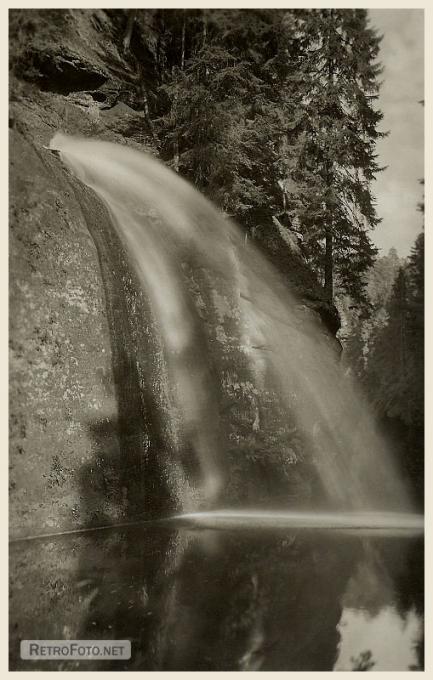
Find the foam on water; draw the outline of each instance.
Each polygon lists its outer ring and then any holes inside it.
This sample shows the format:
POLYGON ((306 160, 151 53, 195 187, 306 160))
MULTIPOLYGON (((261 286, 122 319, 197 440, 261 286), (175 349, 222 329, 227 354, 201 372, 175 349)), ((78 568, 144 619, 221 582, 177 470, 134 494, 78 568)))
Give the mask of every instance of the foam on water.
POLYGON ((386 533, 408 532, 413 533, 422 533, 424 529, 424 519, 422 515, 411 513, 379 512, 306 512, 287 511, 283 512, 244 510, 224 510, 220 511, 191 513, 174 516, 171 521, 196 528, 219 529, 246 529, 250 528, 263 529, 305 529, 379 531, 386 533))

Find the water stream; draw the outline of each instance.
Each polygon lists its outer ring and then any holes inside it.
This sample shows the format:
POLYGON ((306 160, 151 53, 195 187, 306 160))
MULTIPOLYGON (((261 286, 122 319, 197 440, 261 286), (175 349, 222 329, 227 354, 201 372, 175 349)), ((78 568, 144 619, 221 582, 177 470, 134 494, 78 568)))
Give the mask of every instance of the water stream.
POLYGON ((151 156, 124 146, 57 133, 49 144, 70 170, 102 199, 133 263, 159 326, 169 374, 177 442, 191 448, 201 471, 201 490, 210 505, 227 483, 226 442, 218 404, 222 372, 210 350, 211 340, 197 297, 192 294, 187 269, 193 265, 202 271, 211 288, 228 290, 236 303, 237 324, 233 340, 249 364, 257 391, 265 384, 272 387, 286 413, 290 413, 310 452, 327 495, 337 507, 361 510, 411 510, 407 491, 395 468, 386 442, 377 431, 375 420, 354 384, 343 373, 334 344, 311 311, 291 293, 290 286, 250 241, 246 242, 239 228, 223 215, 192 186, 151 156))

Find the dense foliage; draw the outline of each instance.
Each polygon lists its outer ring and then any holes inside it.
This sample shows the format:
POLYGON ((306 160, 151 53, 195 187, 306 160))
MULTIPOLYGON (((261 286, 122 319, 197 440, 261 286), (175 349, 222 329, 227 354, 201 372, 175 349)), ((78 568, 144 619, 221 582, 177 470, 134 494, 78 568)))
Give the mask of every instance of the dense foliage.
POLYGON ((404 466, 414 483, 418 497, 422 497, 423 489, 424 424, 424 234, 420 233, 406 262, 398 259, 394 250, 376 262, 368 277, 368 287, 372 311, 367 319, 355 312, 349 323, 349 330, 345 339, 346 361, 361 382, 378 418, 399 441, 404 466))
POLYGON ((143 70, 144 44, 153 46, 157 86, 143 87, 143 103, 161 156, 229 214, 234 216, 253 238, 258 230, 271 240, 276 220, 288 229, 317 274, 330 301, 334 298, 334 281, 357 302, 365 300, 363 273, 373 264, 375 252, 368 233, 378 222, 370 184, 380 169, 376 161, 375 142, 384 134, 377 129, 383 115, 376 107, 380 68, 377 61, 380 39, 369 25, 366 9, 280 10, 142 10, 131 13, 125 29, 124 43, 136 63, 141 84, 151 80, 143 70))

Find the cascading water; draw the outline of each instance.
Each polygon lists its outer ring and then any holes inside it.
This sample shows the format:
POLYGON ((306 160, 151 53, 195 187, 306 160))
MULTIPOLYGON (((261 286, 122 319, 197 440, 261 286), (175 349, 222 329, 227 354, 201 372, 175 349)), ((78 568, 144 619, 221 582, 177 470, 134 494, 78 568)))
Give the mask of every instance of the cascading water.
POLYGON ((200 466, 204 495, 208 499, 216 498, 226 479, 224 437, 221 433, 218 394, 220 376, 212 369, 206 341, 206 328, 196 301, 186 283, 185 268, 193 261, 205 271, 209 281, 229 287, 237 301, 239 335, 237 342, 259 386, 265 382, 272 385, 283 404, 294 416, 314 459, 325 489, 336 506, 350 510, 411 510, 406 489, 395 469, 386 443, 376 429, 372 415, 353 384, 342 371, 334 345, 310 310, 301 304, 290 291, 290 285, 250 242, 246 243, 239 229, 188 183, 151 156, 120 145, 56 133, 49 147, 59 152, 62 160, 73 173, 102 199, 134 265, 160 328, 176 410, 181 421, 180 436, 188 441, 200 466))

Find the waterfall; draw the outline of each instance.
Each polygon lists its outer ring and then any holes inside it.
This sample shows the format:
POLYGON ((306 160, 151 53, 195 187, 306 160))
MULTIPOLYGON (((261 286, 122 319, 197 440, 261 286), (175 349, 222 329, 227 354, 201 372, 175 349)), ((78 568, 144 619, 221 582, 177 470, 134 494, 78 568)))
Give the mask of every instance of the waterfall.
POLYGON ((188 443, 200 468, 205 498, 216 499, 228 476, 218 399, 221 377, 212 365, 206 327, 184 270, 193 261, 216 287, 223 285, 229 288, 237 302, 238 347, 248 363, 259 389, 264 383, 271 385, 287 412, 292 414, 310 452, 327 493, 337 506, 355 510, 386 509, 411 509, 405 486, 396 469, 387 443, 379 433, 372 413, 353 381, 343 373, 334 343, 313 312, 302 304, 291 291, 290 285, 249 239, 246 243, 239 228, 187 182, 150 155, 116 144, 57 133, 50 143, 50 148, 59 152, 62 161, 76 177, 93 190, 105 204, 148 298, 160 330, 171 385, 174 411, 180 423, 180 437, 188 443))

